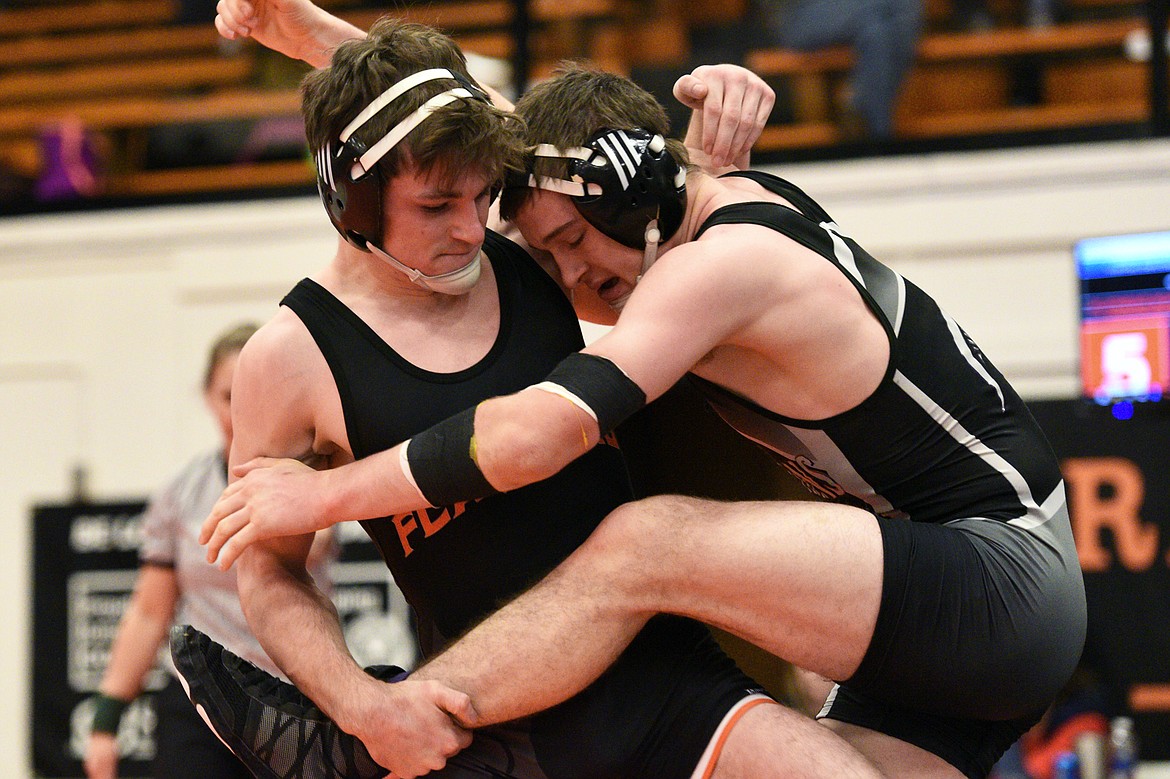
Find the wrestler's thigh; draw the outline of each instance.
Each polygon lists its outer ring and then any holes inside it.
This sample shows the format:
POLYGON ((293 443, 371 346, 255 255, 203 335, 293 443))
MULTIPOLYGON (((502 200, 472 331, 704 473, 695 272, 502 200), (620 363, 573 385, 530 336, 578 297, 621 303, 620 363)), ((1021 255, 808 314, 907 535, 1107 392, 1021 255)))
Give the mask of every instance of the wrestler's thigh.
POLYGON ((591 570, 591 580, 605 582, 604 595, 635 610, 681 614, 721 628, 795 664, 833 679, 852 676, 870 642, 881 596, 883 565, 882 537, 873 514, 846 506, 807 502, 720 502, 677 496, 660 496, 625 505, 614 511, 586 546, 604 570, 591 570))
POLYGON ((815 720, 788 707, 777 704, 756 706, 745 714, 728 736, 710 779, 869 779, 879 775, 873 765, 843 739, 815 720))
POLYGON ((823 727, 838 734, 876 765, 883 775, 900 779, 965 779, 964 773, 938 756, 924 749, 886 734, 859 726, 835 720, 822 719, 818 721, 823 727))

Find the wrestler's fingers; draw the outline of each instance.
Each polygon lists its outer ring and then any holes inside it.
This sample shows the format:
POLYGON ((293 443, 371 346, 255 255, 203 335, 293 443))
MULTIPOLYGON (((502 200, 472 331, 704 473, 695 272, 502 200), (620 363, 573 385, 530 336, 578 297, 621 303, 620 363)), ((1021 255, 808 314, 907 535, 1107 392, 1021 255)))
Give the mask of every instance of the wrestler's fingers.
POLYGON ((229 23, 221 16, 217 15, 214 21, 214 25, 220 36, 228 40, 234 40, 238 37, 239 33, 229 25, 229 23))
POLYGON ((206 545, 211 539, 220 522, 245 506, 245 500, 239 493, 238 482, 235 482, 226 489, 217 500, 208 516, 201 525, 198 541, 201 545, 206 545))
POLYGON ((237 465, 232 468, 233 475, 242 478, 252 471, 261 468, 270 467, 280 462, 280 458, 274 458, 259 456, 245 462, 237 465))
POLYGON ((248 524, 226 539, 218 551, 218 567, 223 571, 229 570, 236 561, 251 544, 255 539, 256 532, 253 525, 248 524))
MULTIPOLYGON (((461 728, 473 728, 478 724, 478 715, 470 698, 467 694, 445 687, 439 694, 437 702, 440 707, 448 713, 461 728)), ((470 732, 463 731, 467 736, 467 743, 463 743, 460 748, 466 747, 470 742, 470 732)))
MULTIPOLYGON (((207 559, 210 564, 223 563, 224 547, 237 535, 248 527, 248 509, 243 507, 227 515, 217 523, 212 533, 205 544, 207 548, 207 559)), ((225 570, 229 565, 221 565, 225 570)))
POLYGON ((762 97, 753 94, 745 97, 741 120, 731 141, 728 153, 727 162, 731 164, 742 155, 751 151, 762 131, 764 122, 770 113, 770 108, 764 111, 762 97))
POLYGON ((742 105, 744 97, 743 86, 737 83, 728 83, 720 90, 713 90, 705 102, 704 148, 717 164, 726 164, 729 160, 729 154, 736 131, 742 120, 742 105), (708 130, 712 134, 707 137, 708 130))
POLYGON ((250 25, 254 11, 248 3, 233 3, 226 0, 219 0, 216 6, 217 15, 215 21, 216 28, 225 38, 232 39, 250 35, 250 25))
POLYGON ((217 12, 222 12, 226 11, 227 15, 237 25, 250 24, 255 20, 256 14, 256 6, 249 0, 220 0, 217 3, 217 12))
POLYGON ((673 95, 680 103, 689 108, 694 109, 700 108, 708 91, 707 85, 692 74, 684 74, 677 79, 672 90, 673 95))
POLYGON ((756 108, 756 116, 752 125, 754 128, 753 144, 759 137, 767 123, 775 104, 775 91, 764 83, 764 89, 758 95, 758 102, 756 108))
POLYGON ((716 126, 721 119, 720 114, 720 105, 722 101, 722 91, 719 84, 714 85, 704 84, 705 92, 701 105, 696 104, 696 110, 702 110, 702 126, 701 147, 709 156, 713 146, 716 130, 716 126))

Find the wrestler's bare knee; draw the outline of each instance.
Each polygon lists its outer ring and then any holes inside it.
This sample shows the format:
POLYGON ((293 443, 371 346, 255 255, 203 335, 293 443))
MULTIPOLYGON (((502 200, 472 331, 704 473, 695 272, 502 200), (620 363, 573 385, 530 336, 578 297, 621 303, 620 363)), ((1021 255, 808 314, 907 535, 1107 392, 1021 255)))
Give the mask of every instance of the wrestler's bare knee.
POLYGON ((690 544, 685 543, 687 520, 705 501, 684 496, 666 495, 646 498, 619 506, 608 515, 570 560, 570 566, 590 569, 590 577, 603 576, 610 591, 619 588, 633 597, 639 595, 652 597, 655 590, 676 581, 680 569, 685 568, 684 559, 690 544))

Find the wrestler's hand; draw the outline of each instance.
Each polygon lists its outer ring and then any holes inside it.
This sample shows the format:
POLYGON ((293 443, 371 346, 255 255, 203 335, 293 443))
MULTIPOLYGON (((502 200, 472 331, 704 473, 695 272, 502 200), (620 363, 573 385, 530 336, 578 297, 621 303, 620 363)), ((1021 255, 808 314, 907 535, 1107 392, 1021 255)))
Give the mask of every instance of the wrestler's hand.
POLYGON ((236 467, 232 471, 239 478, 225 489, 200 528, 199 543, 208 547, 207 560, 227 571, 247 547, 255 542, 277 537, 307 534, 327 528, 330 524, 324 502, 326 472, 319 472, 296 460, 259 457, 236 467))
POLYGON ((295 59, 304 59, 304 51, 315 43, 320 9, 309 0, 219 0, 216 6, 217 14, 214 26, 225 39, 251 38, 273 50, 295 59))
POLYGON ((347 709, 344 728, 360 739, 377 763, 391 771, 391 778, 410 779, 444 767, 448 759, 469 745, 472 739, 470 731, 458 723, 473 724, 477 718, 469 697, 436 681, 415 681, 408 679, 391 684, 373 681, 362 689, 347 709))
POLYGON ((729 64, 699 66, 690 74, 684 75, 676 81, 673 91, 675 98, 696 112, 687 135, 688 148, 702 151, 715 167, 746 167, 749 153, 763 130, 775 101, 775 91, 758 76, 745 68, 729 64))

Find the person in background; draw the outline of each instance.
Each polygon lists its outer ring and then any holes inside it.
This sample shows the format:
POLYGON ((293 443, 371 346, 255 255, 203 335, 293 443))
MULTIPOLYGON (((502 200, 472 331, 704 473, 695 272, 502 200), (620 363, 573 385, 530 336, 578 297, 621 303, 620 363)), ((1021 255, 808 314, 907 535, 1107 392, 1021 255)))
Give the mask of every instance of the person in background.
MULTIPOLYGON (((952 0, 952 25, 958 30, 974 32, 989 31, 997 27, 997 20, 990 7, 988 0, 952 0)), ((1061 8, 1058 0, 1027 0, 1027 3, 1018 3, 1019 23, 1034 29, 1045 29, 1056 23, 1061 8)))
MULTIPOLYGON (((226 484, 226 463, 232 442, 231 389, 240 350, 257 328, 251 324, 240 324, 224 332, 212 343, 203 379, 203 397, 220 431, 220 445, 195 457, 151 499, 143 519, 139 573, 131 601, 120 622, 95 703, 95 718, 83 761, 87 779, 112 779, 118 775, 119 750, 116 736, 122 712, 140 694, 173 622, 200 624, 228 642, 238 654, 274 673, 278 670, 249 631, 238 599, 235 571, 224 572, 207 563, 197 540, 199 527, 226 484)), ((252 774, 218 741, 191 706, 168 661, 169 681, 153 700, 157 716, 156 751, 152 774, 160 779, 248 779, 252 774)), ((318 587, 329 588, 328 566, 336 550, 332 533, 318 534, 311 568, 318 587)))
POLYGON ((921 0, 857 0, 850 2, 835 0, 757 0, 757 12, 774 45, 800 51, 812 51, 839 45, 848 45, 853 49, 854 63, 840 121, 847 134, 856 139, 886 140, 893 136, 893 115, 904 80, 915 58, 917 44, 922 31, 924 14, 921 0))

